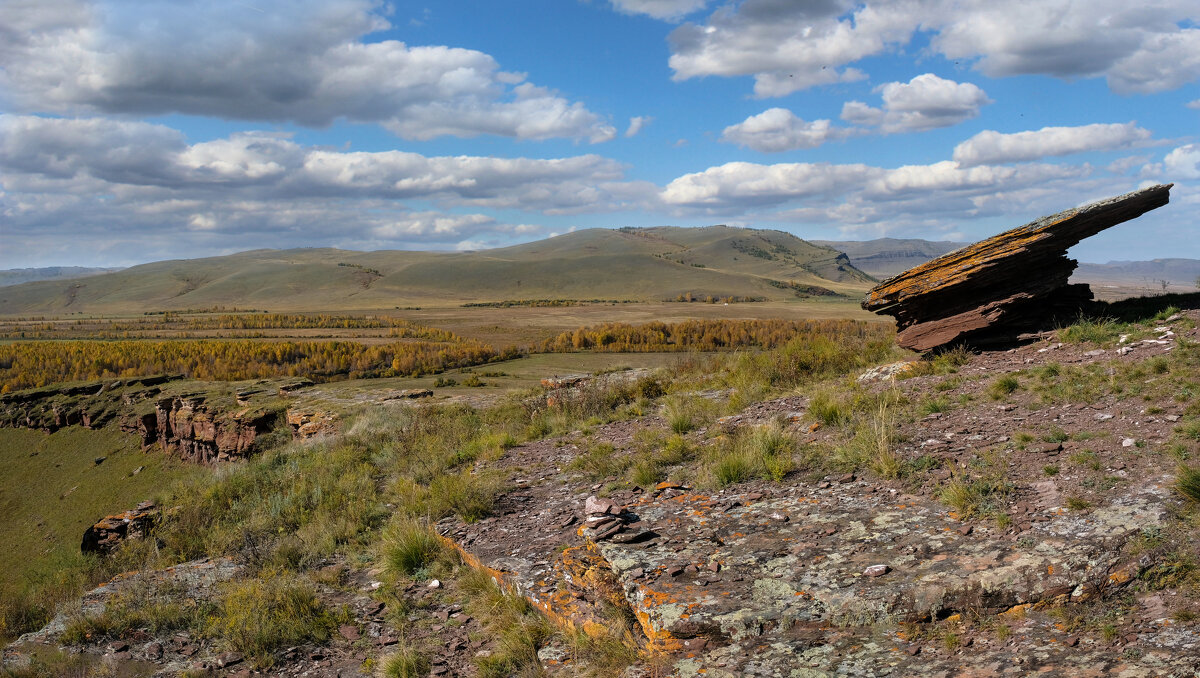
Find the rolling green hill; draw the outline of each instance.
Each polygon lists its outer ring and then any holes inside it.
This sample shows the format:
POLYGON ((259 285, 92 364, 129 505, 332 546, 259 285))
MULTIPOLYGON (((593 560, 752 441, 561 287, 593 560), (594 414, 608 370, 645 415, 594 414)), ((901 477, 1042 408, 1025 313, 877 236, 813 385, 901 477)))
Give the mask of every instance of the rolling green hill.
POLYGON ((854 267, 843 253, 780 232, 715 226, 704 228, 591 229, 512 247, 474 252, 349 251, 326 248, 250 251, 222 257, 156 262, 79 280, 34 282, 0 289, 0 314, 124 313, 217 307, 272 310, 360 310, 515 299, 622 299, 658 301, 689 293, 698 296, 766 298, 776 300, 794 298, 806 285, 855 296, 871 285, 871 278, 854 267))

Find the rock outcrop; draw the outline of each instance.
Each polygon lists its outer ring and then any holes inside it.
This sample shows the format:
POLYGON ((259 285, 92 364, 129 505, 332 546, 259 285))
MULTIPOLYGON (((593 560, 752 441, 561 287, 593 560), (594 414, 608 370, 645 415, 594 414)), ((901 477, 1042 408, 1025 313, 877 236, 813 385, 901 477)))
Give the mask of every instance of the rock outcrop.
POLYGON ((1015 338, 1020 332, 1040 328, 1054 318, 1071 316, 1093 298, 1089 286, 1067 283, 1078 262, 1065 256, 1068 249, 1085 238, 1168 203, 1171 184, 1158 185, 1048 216, 947 254, 884 281, 869 291, 861 306, 867 310, 896 317, 898 328, 897 342, 903 347, 922 352, 955 343, 978 343, 1015 338))
POLYGON ((133 426, 142 438, 143 447, 147 448, 157 443, 163 450, 187 461, 204 464, 227 461, 247 456, 252 452, 256 437, 273 429, 280 413, 269 409, 246 408, 233 412, 210 408, 202 396, 176 396, 159 399, 152 414, 145 414, 132 420, 133 426))
POLYGON ((106 555, 127 539, 135 539, 147 537, 158 518, 158 511, 153 502, 146 501, 138 504, 136 508, 117 514, 105 517, 85 531, 81 544, 81 551, 86 554, 91 553, 106 555))
POLYGON ((51 432, 73 425, 96 429, 112 423, 123 431, 139 435, 144 450, 156 446, 185 460, 205 464, 245 457, 252 452, 257 437, 274 429, 285 407, 273 389, 250 388, 234 391, 218 388, 206 391, 196 390, 196 382, 186 383, 178 376, 156 376, 119 380, 108 380, 27 390, 0 396, 0 426, 36 429, 51 432))
POLYGON ((178 375, 158 375, 121 380, 96 381, 70 385, 57 385, 21 391, 0 396, 0 426, 35 429, 53 432, 66 426, 77 425, 87 428, 99 428, 120 416, 136 403, 159 394, 163 384, 183 378, 178 375))

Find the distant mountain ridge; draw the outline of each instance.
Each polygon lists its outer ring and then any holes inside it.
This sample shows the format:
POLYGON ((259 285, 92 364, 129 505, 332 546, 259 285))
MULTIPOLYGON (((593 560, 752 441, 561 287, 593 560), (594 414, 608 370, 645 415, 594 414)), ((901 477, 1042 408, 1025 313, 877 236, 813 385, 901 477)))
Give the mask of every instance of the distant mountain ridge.
MULTIPOLYGON (((813 240, 809 242, 844 252, 855 267, 881 280, 885 279, 969 244, 960 242, 884 238, 864 241, 841 241, 813 240)), ((1195 287, 1200 274, 1200 259, 1165 258, 1145 261, 1111 261, 1107 263, 1080 263, 1072 277, 1073 282, 1118 283, 1128 285, 1141 285, 1151 288, 1158 286, 1163 279, 1173 286, 1195 287)))
POLYGON ((1143 282, 1153 284, 1164 279, 1172 284, 1195 287, 1200 275, 1200 259, 1165 258, 1146 261, 1112 261, 1105 264, 1097 264, 1081 263, 1073 277, 1084 280, 1091 280, 1134 283, 1143 282))
POLYGON ((949 241, 931 241, 920 239, 906 239, 883 238, 865 241, 839 241, 811 240, 813 244, 824 246, 846 253, 854 266, 880 280, 890 277, 937 257, 967 245, 968 243, 949 241))
MULTIPOLYGON (((650 301, 669 300, 681 295, 777 299, 834 293, 857 297, 874 283, 966 245, 960 242, 886 238, 864 241, 804 240, 783 231, 714 226, 699 228, 662 227, 585 230, 511 247, 473 252, 354 251, 325 248, 249 251, 221 257, 156 262, 114 271, 76 267, 0 271, 0 275, 32 271, 60 272, 55 278, 0 287, 0 315, 76 312, 136 312, 226 307, 262 309, 274 311, 376 309, 425 304, 454 304, 530 299, 622 299, 650 301)), ((1073 280, 1155 288, 1165 280, 1175 287, 1194 288, 1200 273, 1200 259, 1159 259, 1148 261, 1079 265, 1073 280)))
POLYGON ((0 287, 44 280, 60 280, 86 277, 121 270, 119 267, 109 268, 101 268, 70 266, 54 266, 52 267, 30 268, 23 268, 0 270, 0 287))
POLYGON ((384 309, 417 304, 453 304, 525 299, 595 299, 670 300, 680 296, 785 299, 829 293, 860 295, 874 282, 842 252, 808 242, 781 231, 712 226, 701 228, 658 227, 654 228, 590 229, 511 247, 474 252, 352 251, 333 249, 257 250, 219 257, 155 262, 83 279, 35 282, 0 289, 0 314, 87 312, 136 312, 228 307, 272 310, 384 309))

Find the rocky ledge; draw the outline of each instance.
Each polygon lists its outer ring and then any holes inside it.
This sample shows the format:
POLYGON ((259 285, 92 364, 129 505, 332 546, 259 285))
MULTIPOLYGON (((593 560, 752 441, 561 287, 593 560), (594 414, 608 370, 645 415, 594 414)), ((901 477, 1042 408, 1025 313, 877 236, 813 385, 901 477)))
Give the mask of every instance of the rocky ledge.
POLYGON ((88 528, 82 537, 81 548, 82 553, 95 553, 101 555, 107 555, 126 539, 139 539, 148 536, 158 518, 159 513, 154 503, 149 501, 145 501, 138 504, 135 508, 118 514, 107 516, 88 528))
POLYGON ((1093 298, 1089 286, 1067 283, 1078 262, 1065 256, 1068 249, 1087 237, 1168 203, 1171 184, 1155 186, 1047 216, 924 263, 888 279, 871 289, 862 303, 863 309, 896 317, 898 330, 897 341, 903 347, 922 352, 959 342, 975 344, 1016 339, 1019 332, 1052 328, 1054 317, 1067 318, 1077 315, 1081 306, 1093 298))
POLYGON ((98 381, 28 390, 0 396, 0 426, 31 428, 51 432, 73 425, 97 429, 111 424, 138 436, 145 451, 156 448, 185 460, 205 464, 243 458, 253 452, 257 438, 277 426, 289 403, 279 394, 292 385, 263 382, 235 387, 185 381, 177 374, 148 377, 98 381))

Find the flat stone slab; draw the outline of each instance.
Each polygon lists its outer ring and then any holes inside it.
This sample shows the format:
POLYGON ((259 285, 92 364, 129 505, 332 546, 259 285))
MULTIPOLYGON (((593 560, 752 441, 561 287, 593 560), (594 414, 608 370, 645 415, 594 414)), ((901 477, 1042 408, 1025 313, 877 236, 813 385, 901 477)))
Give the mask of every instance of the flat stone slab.
POLYGON ((911 497, 875 491, 865 482, 819 488, 805 487, 781 488, 781 496, 753 500, 744 495, 683 494, 671 497, 648 497, 627 508, 652 527, 659 538, 632 544, 601 541, 595 545, 617 574, 649 640, 671 651, 686 648, 685 639, 704 638, 711 644, 722 644, 800 625, 852 627, 876 624, 935 620, 962 613, 998 614, 1020 606, 1083 600, 1108 587, 1124 585, 1141 571, 1143 564, 1122 560, 1121 547, 1129 536, 1160 523, 1165 516, 1168 493, 1162 483, 1149 483, 1117 502, 1084 515, 1064 513, 1032 527, 1015 539, 1003 539, 985 527, 962 534, 963 523, 942 505, 911 497))
MULTIPOLYGON (((636 539, 598 538, 586 526, 585 500, 599 487, 564 468, 578 451, 552 440, 509 451, 518 486, 500 499, 495 517, 470 525, 448 518, 437 529, 472 561, 527 598, 559 623, 586 630, 605 623, 605 605, 628 606, 638 621, 648 649, 673 657, 675 676, 966 675, 1191 675, 1200 668, 1197 635, 1164 619, 1154 632, 1141 636, 1145 650, 1136 655, 1086 640, 1072 645, 1036 611, 1084 600, 1118 589, 1134 579, 1150 562, 1127 556, 1123 547, 1129 538, 1162 524, 1172 503, 1169 474, 1141 479, 1088 512, 1050 509, 1017 535, 977 522, 965 523, 943 504, 856 480, 789 486, 754 484, 708 494, 668 483, 657 489, 620 491, 606 497, 622 507, 625 524, 637 524, 636 539), (903 623, 945 619, 957 614, 1012 619, 1014 637, 1007 646, 985 638, 967 651, 944 652, 926 642, 917 652, 903 636, 903 623)), ((611 430, 621 452, 621 429, 611 430)))

